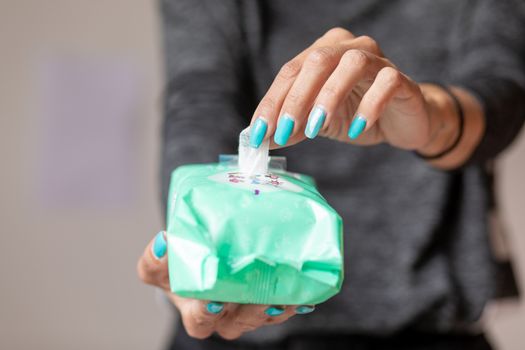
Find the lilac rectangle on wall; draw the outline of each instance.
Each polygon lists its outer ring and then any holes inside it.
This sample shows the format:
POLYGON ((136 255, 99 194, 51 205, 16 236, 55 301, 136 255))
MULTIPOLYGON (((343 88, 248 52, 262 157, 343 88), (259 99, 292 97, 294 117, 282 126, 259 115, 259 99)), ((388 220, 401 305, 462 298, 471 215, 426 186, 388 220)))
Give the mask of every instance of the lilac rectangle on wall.
POLYGON ((126 207, 136 199, 137 191, 136 184, 138 143, 137 120, 139 102, 138 75, 132 64, 127 64, 118 59, 65 56, 47 60, 42 66, 42 81, 40 95, 42 99, 41 113, 37 124, 38 128, 37 152, 38 168, 36 176, 39 197, 43 206, 60 207, 95 208, 126 207))

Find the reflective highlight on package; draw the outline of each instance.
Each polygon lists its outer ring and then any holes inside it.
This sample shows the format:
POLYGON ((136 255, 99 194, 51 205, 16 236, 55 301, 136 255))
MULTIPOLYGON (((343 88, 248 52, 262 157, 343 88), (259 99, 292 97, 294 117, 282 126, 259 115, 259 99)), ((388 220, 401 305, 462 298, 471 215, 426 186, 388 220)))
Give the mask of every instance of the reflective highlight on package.
POLYGON ((239 156, 222 157, 219 163, 181 166, 174 171, 171 179, 167 218, 168 260, 171 290, 179 296, 224 302, 288 305, 318 304, 337 294, 340 290, 343 278, 342 219, 327 203, 319 193, 311 177, 284 171, 281 160, 268 157, 268 141, 256 149, 249 147, 249 134, 247 129, 240 134, 239 156))

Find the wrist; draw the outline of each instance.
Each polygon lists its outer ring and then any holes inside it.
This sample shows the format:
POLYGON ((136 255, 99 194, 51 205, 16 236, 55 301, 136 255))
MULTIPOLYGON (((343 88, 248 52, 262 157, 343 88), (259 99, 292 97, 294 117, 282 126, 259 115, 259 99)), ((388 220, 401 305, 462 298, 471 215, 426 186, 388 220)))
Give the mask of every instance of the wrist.
POLYGON ((457 142, 460 135, 459 125, 460 123, 460 117, 454 100, 452 96, 440 86, 431 84, 421 84, 420 87, 426 102, 429 119, 430 129, 428 141, 421 147, 415 150, 419 154, 424 157, 426 156, 431 157, 449 149, 457 142))

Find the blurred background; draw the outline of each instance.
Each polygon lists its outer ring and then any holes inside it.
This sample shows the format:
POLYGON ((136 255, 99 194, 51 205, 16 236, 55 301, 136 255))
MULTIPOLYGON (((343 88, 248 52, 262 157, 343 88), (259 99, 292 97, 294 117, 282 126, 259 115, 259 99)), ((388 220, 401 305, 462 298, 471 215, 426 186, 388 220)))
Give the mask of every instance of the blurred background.
MULTIPOLYGON (((172 326, 170 310, 156 296, 152 288, 142 285, 136 276, 136 262, 145 245, 162 226, 158 184, 159 144, 163 74, 156 0, 0 0, 0 335, 0 349, 161 349, 172 326)), ((521 288, 525 291, 525 185, 525 136, 523 132, 520 139, 499 159, 498 188, 505 226, 510 241, 521 288)), ((493 342, 504 350, 522 350, 525 343, 525 304, 509 301, 488 307, 486 321, 493 342)))

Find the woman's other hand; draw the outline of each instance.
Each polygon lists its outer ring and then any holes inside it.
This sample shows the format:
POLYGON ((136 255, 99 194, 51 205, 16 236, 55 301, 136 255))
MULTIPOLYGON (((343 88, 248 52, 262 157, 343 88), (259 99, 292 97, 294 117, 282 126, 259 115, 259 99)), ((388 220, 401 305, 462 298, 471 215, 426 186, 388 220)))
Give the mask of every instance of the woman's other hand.
POLYGON ((196 338, 205 338, 216 332, 225 339, 234 339, 240 337, 243 333, 254 330, 262 326, 282 323, 296 314, 305 314, 313 311, 315 307, 306 305, 300 306, 280 306, 224 303, 184 298, 170 292, 166 251, 166 232, 159 232, 146 248, 138 263, 138 273, 142 281, 162 289, 170 300, 179 310, 184 327, 189 335, 196 338))
MULTIPOLYGON (((308 48, 283 66, 255 111, 251 124, 251 147, 258 147, 264 138, 271 138, 273 148, 296 144, 306 138, 313 138, 318 135, 344 142, 362 145, 371 145, 384 142, 401 149, 414 150, 427 155, 436 154, 453 144, 457 138, 459 120, 452 97, 440 87, 429 84, 418 84, 397 69, 383 54, 377 43, 372 38, 364 36, 354 37, 352 33, 342 28, 333 28, 308 48)), ((453 158, 435 162, 437 166, 451 167, 463 162, 479 141, 483 128, 481 117, 477 118, 470 116, 474 112, 481 116, 481 108, 475 99, 463 90, 454 88, 454 92, 466 111, 465 129, 467 136, 459 148, 465 149, 453 158)))

